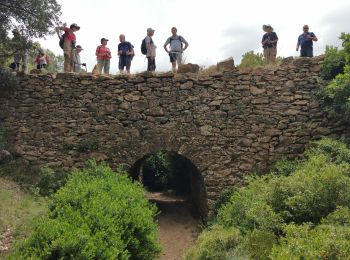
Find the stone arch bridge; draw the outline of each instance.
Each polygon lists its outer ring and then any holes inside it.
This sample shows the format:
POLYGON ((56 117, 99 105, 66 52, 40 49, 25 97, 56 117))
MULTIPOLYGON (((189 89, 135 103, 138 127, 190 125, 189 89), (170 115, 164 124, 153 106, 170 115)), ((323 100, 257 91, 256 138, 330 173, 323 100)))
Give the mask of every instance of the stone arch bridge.
POLYGON ((248 71, 233 70, 208 74, 182 74, 174 76, 168 73, 152 75, 145 73, 128 78, 124 76, 104 77, 96 77, 86 74, 28 75, 20 79, 20 84, 16 88, 8 90, 0 90, 0 126, 10 129, 13 134, 13 148, 15 152, 31 163, 68 168, 81 165, 90 157, 109 162, 112 166, 123 164, 128 170, 137 168, 141 158, 158 150, 171 151, 187 159, 196 171, 192 186, 196 204, 204 216, 221 191, 226 187, 239 184, 244 174, 259 171, 267 171, 277 159, 294 157, 302 152, 310 140, 325 135, 339 135, 345 132, 345 126, 338 122, 331 122, 321 108, 316 97, 321 58, 306 58, 295 60, 281 67, 248 71))

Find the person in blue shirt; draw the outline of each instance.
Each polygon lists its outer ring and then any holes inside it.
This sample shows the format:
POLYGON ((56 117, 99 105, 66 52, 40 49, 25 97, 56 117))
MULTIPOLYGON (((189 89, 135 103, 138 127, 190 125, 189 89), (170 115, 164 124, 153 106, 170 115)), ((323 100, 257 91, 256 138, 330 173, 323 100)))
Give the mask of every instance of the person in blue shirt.
POLYGON ((296 51, 298 51, 300 46, 300 57, 313 57, 313 41, 317 41, 318 40, 316 36, 313 32, 309 32, 309 27, 308 25, 304 25, 303 28, 303 34, 301 34, 298 38, 297 46, 296 47, 296 51))
POLYGON ((119 66, 120 73, 123 73, 125 66, 127 74, 131 74, 130 73, 131 62, 134 55, 134 47, 130 42, 126 41, 125 40, 125 35, 123 34, 122 33, 119 37, 120 42, 118 46, 119 66))

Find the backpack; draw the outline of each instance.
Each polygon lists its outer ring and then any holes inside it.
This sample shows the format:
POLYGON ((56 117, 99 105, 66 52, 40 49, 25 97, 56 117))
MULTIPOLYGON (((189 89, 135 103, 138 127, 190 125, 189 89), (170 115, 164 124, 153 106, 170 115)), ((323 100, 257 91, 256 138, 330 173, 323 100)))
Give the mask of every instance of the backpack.
POLYGON ((169 44, 171 44, 171 41, 174 40, 179 40, 181 43, 181 48, 183 48, 183 40, 182 36, 178 36, 178 38, 174 39, 171 37, 169 37, 169 44))
POLYGON ((59 36, 59 45, 63 50, 64 48, 64 43, 66 35, 66 33, 62 34, 64 35, 59 36))
MULTIPOLYGON (((142 41, 141 48, 141 53, 145 55, 147 55, 146 39, 145 41, 146 38, 146 36, 142 41)), ((153 42, 152 37, 150 43, 151 45, 153 42)))

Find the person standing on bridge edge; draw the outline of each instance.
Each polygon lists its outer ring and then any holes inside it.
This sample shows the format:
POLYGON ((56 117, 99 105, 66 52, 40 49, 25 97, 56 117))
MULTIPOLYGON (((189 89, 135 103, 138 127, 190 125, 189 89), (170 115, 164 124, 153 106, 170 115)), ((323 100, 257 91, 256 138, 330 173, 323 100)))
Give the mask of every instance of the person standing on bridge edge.
POLYGON ((265 60, 265 61, 267 64, 271 63, 275 63, 277 52, 277 44, 278 38, 276 32, 274 32, 272 26, 270 25, 263 25, 263 31, 265 31, 265 34, 263 35, 262 42, 261 41, 264 50, 263 52, 265 60))
POLYGON ((56 27, 57 32, 59 31, 63 31, 65 32, 64 37, 63 49, 64 53, 64 60, 65 58, 64 65, 64 71, 67 72, 73 72, 74 68, 74 52, 76 41, 76 37, 75 32, 81 29, 80 28, 76 23, 72 23, 69 28, 65 27, 66 26, 56 27))
POLYGON ((102 69, 103 70, 105 74, 109 74, 110 64, 110 59, 112 58, 110 49, 107 46, 108 39, 104 38, 102 38, 101 41, 101 45, 99 45, 96 49, 97 62, 98 66, 99 73, 102 73, 102 69))
POLYGON ((303 34, 301 34, 298 38, 297 46, 296 47, 296 51, 298 51, 300 46, 300 57, 313 57, 313 41, 317 41, 318 40, 316 36, 313 32, 309 32, 309 27, 308 25, 304 25, 303 28, 303 34))
POLYGON ((147 36, 145 37, 145 41, 147 50, 147 54, 146 55, 148 62, 147 71, 155 71, 156 67, 155 59, 156 55, 156 47, 157 47, 154 43, 152 38, 154 34, 155 30, 151 28, 148 28, 147 31, 147 36))
POLYGON ((172 36, 168 38, 163 47, 164 47, 165 51, 169 54, 170 60, 172 64, 172 70, 175 74, 176 70, 176 63, 178 66, 182 64, 182 60, 183 52, 187 49, 189 45, 187 41, 181 36, 177 35, 177 28, 173 26, 171 30, 172 36), (167 47, 168 43, 170 45, 170 49, 169 51, 167 47), (182 45, 184 44, 185 46, 182 45))

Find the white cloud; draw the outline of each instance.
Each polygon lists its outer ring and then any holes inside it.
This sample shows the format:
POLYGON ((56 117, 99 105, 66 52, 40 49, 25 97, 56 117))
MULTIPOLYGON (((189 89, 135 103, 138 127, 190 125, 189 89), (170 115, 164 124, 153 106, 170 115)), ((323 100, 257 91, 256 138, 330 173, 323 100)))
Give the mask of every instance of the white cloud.
MULTIPOLYGON (((82 60, 87 63, 90 71, 95 63, 95 49, 100 43, 100 38, 105 37, 109 39, 108 45, 112 52, 111 71, 116 74, 118 59, 116 54, 119 34, 124 33, 126 37, 135 47, 136 55, 132 63, 131 72, 144 71, 148 64, 140 51, 141 40, 145 37, 147 28, 151 27, 155 29, 154 41, 158 47, 156 60, 158 72, 170 70, 171 66, 167 55, 163 48, 164 41, 171 35, 170 30, 172 26, 176 26, 179 33, 191 44, 185 54, 188 62, 209 66, 232 55, 237 65, 245 52, 252 50, 261 52, 262 24, 271 24, 279 37, 278 48, 278 56, 297 56, 295 49, 297 37, 302 31, 302 26, 307 23, 311 30, 318 36, 319 40, 314 46, 315 55, 323 53, 326 44, 340 45, 338 38, 340 32, 348 29, 350 5, 347 0, 339 0, 329 3, 322 1, 306 1, 302 0, 288 1, 261 1, 249 0, 243 1, 221 0, 212 1, 180 0, 132 0, 124 1, 102 0, 97 1, 91 0, 57 0, 62 7, 62 15, 61 20, 70 24, 74 22, 79 24, 82 28, 76 33, 77 43, 83 46, 84 50, 81 54, 82 60)), ((63 52, 58 45, 58 36, 51 36, 44 40, 39 40, 43 46, 58 54, 63 52)))

